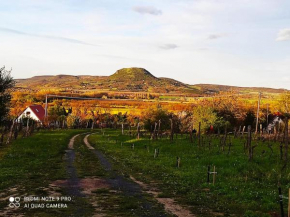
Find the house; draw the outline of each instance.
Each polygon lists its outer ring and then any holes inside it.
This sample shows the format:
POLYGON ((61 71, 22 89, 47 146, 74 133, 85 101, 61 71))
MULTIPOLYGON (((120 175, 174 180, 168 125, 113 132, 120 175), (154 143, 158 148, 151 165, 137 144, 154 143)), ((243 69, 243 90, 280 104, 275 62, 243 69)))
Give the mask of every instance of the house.
POLYGON ((40 105, 30 105, 18 116, 17 121, 18 122, 22 122, 22 118, 26 118, 28 117, 42 124, 44 120, 45 116, 45 112, 44 108, 40 105))
MULTIPOLYGON (((278 125, 280 126, 284 124, 284 120, 283 122, 281 115, 279 114, 274 116, 272 121, 268 124, 267 128, 267 132, 271 133, 269 132, 272 132, 273 134, 275 126, 279 126, 278 125)), ((280 130, 280 127, 279 128, 280 130)))

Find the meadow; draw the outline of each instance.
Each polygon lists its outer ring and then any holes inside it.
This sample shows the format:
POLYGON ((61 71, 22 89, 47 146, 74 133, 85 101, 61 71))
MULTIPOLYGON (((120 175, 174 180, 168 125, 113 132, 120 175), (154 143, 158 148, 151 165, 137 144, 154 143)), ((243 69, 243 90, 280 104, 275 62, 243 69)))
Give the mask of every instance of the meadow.
MULTIPOLYGON (((193 213, 199 216, 245 216, 249 217, 260 216, 278 216, 280 208, 279 205, 278 186, 282 186, 282 192, 286 197, 290 187, 289 180, 289 167, 283 167, 284 163, 280 159, 280 151, 278 143, 259 140, 252 141, 257 146, 254 150, 254 155, 253 160, 249 161, 247 151, 244 151, 245 137, 235 138, 229 136, 227 144, 231 143, 230 150, 228 145, 222 150, 220 143, 220 139, 215 135, 210 139, 204 135, 202 146, 198 148, 198 139, 194 137, 194 143, 190 142, 189 138, 180 135, 172 142, 167 138, 163 138, 156 140, 151 140, 148 136, 138 139, 127 134, 122 136, 120 130, 105 130, 103 133, 91 135, 89 139, 92 144, 98 149, 102 150, 105 154, 114 164, 116 168, 123 171, 124 174, 131 175, 140 180, 146 183, 157 182, 159 187, 163 191, 158 197, 171 197, 175 198, 182 204, 190 206, 193 213), (217 173, 215 177, 215 182, 213 185, 213 175, 211 172, 208 184, 208 165, 212 173, 214 165, 217 173), (180 158, 179 168, 177 165, 177 158, 180 158), (272 147, 273 153, 269 147, 272 147)), ((286 198, 284 203, 287 204, 286 198)))
MULTIPOLYGON (((81 200, 77 199, 69 209, 60 210, 54 209, 44 210, 46 209, 26 209, 22 208, 18 209, 9 209, 8 204, 8 198, 11 196, 19 196, 23 198, 25 196, 51 196, 49 186, 53 181, 67 179, 66 164, 64 160, 65 151, 69 140, 75 134, 84 132, 84 130, 77 129, 79 130, 50 131, 44 130, 36 133, 31 136, 24 138, 19 138, 8 145, 2 145, 0 149, 0 193, 1 197, 0 202, 0 216, 22 216, 60 216, 72 214, 78 206, 87 206, 87 204, 81 200)), ((66 196, 66 191, 62 190, 57 192, 66 196)), ((87 212, 90 213, 91 209, 87 209, 87 212)), ((83 216, 88 216, 85 212, 83 216)))

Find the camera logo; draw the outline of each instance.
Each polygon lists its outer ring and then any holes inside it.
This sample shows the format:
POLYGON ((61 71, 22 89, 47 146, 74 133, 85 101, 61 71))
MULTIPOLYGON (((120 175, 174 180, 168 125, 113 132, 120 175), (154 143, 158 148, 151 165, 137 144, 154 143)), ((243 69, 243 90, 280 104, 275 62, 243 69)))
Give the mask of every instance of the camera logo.
POLYGON ((10 204, 9 202, 9 207, 12 208, 19 208, 20 206, 20 197, 10 197, 9 200, 10 204))

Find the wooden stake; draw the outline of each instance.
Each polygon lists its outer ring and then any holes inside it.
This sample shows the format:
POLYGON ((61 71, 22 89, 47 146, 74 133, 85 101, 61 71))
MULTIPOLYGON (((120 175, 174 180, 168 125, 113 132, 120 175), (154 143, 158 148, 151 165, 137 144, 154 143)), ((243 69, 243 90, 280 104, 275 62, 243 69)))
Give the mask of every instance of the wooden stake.
POLYGON ((249 160, 252 160, 253 156, 251 142, 252 139, 251 134, 251 125, 249 125, 248 128, 248 136, 247 143, 247 147, 249 151, 248 150, 249 154, 249 160))
POLYGON ((242 135, 243 138, 244 134, 244 133, 246 126, 243 126, 242 135))
POLYGON ((180 166, 180 157, 177 157, 177 168, 181 167, 180 166))
POLYGON ((198 137, 198 143, 200 148, 201 144, 201 137, 200 139, 201 135, 201 131, 200 133, 201 129, 201 122, 199 122, 199 126, 198 137))
POLYGON ((214 165, 213 172, 213 186, 215 183, 216 173, 216 169, 214 165))
POLYGON ((287 164, 288 158, 288 147, 289 143, 288 138, 288 117, 286 117, 285 122, 285 130, 284 135, 285 151, 284 150, 285 157, 285 161, 287 164))
POLYGON ((257 134, 258 130, 259 116, 260 103, 261 97, 261 91, 259 94, 258 104, 257 111, 256 123, 256 127, 255 134, 257 134))
POLYGON ((269 104, 267 104, 267 128, 268 126, 269 122, 268 124, 269 120, 268 122, 269 112, 269 104))
POLYGON ((290 217, 290 190, 289 188, 288 199, 288 217, 290 217))
POLYGON ((280 207, 281 217, 284 217, 283 200, 283 197, 281 189, 281 187, 278 188, 279 194, 279 199, 280 207))
POLYGON ((210 179, 210 165, 208 165, 207 178, 207 182, 209 185, 210 179))

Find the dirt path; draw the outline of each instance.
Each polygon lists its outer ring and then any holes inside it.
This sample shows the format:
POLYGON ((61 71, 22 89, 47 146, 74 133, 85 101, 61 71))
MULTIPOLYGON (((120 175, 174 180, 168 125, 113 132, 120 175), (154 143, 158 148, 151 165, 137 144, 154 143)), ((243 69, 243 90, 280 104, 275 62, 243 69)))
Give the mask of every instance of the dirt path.
POLYGON ((78 134, 74 136, 70 139, 70 141, 68 145, 68 149, 74 149, 74 147, 73 147, 75 139, 81 134, 78 134))
POLYGON ((88 141, 88 137, 93 134, 89 134, 85 136, 84 141, 85 144, 88 148, 89 149, 91 150, 95 148, 93 147, 92 147, 88 141))
POLYGON ((142 210, 142 212, 137 216, 144 217, 161 217, 172 216, 170 215, 166 214, 165 210, 163 210, 159 208, 157 208, 153 201, 149 201, 144 197, 144 193, 140 185, 125 178, 124 176, 120 175, 112 169, 112 165, 111 164, 101 152, 95 149, 89 144, 88 140, 87 140, 89 135, 87 135, 84 140, 84 142, 91 151, 96 155, 104 169, 108 172, 110 173, 112 178, 108 178, 107 181, 113 189, 120 191, 125 195, 134 197, 134 198, 140 202, 140 206, 142 210))
POLYGON ((130 177, 132 180, 140 185, 144 191, 148 193, 153 195, 156 200, 160 203, 164 205, 166 211, 171 213, 179 217, 196 217, 189 210, 177 204, 175 200, 171 198, 159 198, 158 196, 161 192, 156 188, 137 180, 134 177, 130 176, 130 177))
MULTIPOLYGON (((81 191, 80 183, 80 179, 78 178, 76 168, 74 167, 75 153, 73 146, 74 144, 75 139, 82 134, 78 134, 71 138, 68 146, 68 150, 66 150, 65 158, 66 162, 66 170, 69 178, 67 180, 67 184, 64 188, 66 193, 71 196, 75 199, 75 197, 82 197, 84 196, 81 191)), ((85 211, 83 207, 78 207, 76 210, 75 216, 81 216, 84 211, 85 211)))

